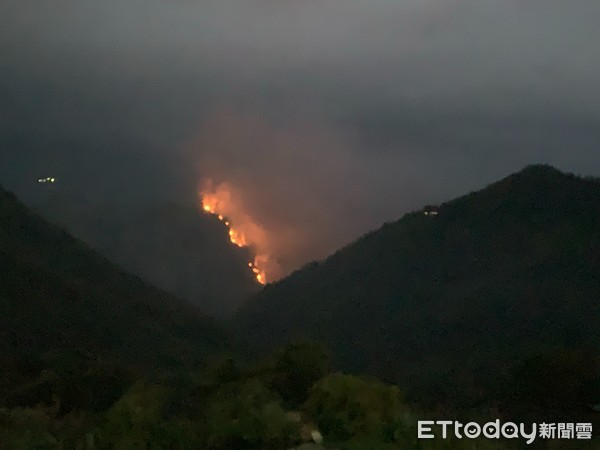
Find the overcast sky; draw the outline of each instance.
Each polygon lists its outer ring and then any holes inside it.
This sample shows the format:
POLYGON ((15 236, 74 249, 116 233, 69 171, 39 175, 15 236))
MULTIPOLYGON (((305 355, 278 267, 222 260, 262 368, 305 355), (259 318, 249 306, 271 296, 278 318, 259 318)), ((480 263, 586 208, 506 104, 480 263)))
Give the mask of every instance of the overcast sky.
POLYGON ((443 201, 478 188, 531 163, 550 163, 563 170, 600 176, 600 3, 596 0, 269 0, 118 0, 1 0, 0 5, 0 96, 1 142, 0 181, 25 195, 31 178, 49 170, 76 186, 83 182, 91 195, 150 189, 149 198, 181 195, 206 176, 238 187, 249 213, 278 241, 295 241, 295 245, 280 244, 283 262, 288 269, 325 254, 365 232, 425 203, 443 201), (128 174, 156 182, 128 184, 128 174))

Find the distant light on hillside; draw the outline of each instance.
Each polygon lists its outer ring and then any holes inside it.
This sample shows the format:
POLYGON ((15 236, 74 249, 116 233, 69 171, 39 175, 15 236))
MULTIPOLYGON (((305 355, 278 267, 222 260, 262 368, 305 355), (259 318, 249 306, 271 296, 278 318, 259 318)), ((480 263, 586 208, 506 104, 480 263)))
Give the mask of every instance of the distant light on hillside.
POLYGON ((437 216, 439 213, 439 208, 436 206, 430 205, 426 205, 423 210, 423 214, 426 216, 437 216))
POLYGON ((42 178, 38 179, 38 183, 43 184, 53 184, 56 182, 56 178, 52 177, 45 177, 47 178, 42 178))

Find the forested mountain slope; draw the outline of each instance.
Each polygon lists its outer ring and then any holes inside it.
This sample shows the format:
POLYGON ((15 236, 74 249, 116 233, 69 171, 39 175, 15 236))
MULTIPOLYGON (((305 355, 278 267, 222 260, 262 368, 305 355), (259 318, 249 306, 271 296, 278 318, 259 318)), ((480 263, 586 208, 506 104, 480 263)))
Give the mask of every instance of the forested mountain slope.
POLYGON ((130 367, 159 368, 190 366, 201 363, 208 354, 224 349, 228 344, 226 334, 219 326, 186 303, 164 292, 144 284, 139 278, 129 275, 62 229, 45 221, 22 205, 12 194, 0 188, 0 346, 2 370, 2 391, 13 388, 22 379, 53 366, 54 362, 64 359, 83 361, 105 360, 130 367))
POLYGON ((552 360, 562 351, 576 368, 595 364, 600 346, 600 182, 596 179, 582 179, 547 166, 531 166, 483 189, 449 202, 412 213, 365 236, 320 263, 313 263, 263 290, 239 310, 237 318, 240 334, 248 337, 262 350, 299 336, 323 340, 332 350, 339 367, 357 372, 374 374, 407 386, 417 396, 437 401, 453 395, 456 401, 469 401, 497 395, 490 390, 527 360, 541 354, 552 360))

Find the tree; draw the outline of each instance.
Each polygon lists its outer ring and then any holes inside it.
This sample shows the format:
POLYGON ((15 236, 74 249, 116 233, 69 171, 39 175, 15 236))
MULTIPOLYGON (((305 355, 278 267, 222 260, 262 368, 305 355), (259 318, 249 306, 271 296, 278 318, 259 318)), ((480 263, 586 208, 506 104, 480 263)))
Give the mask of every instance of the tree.
POLYGON ((205 415, 207 430, 207 439, 206 446, 211 449, 234 448, 284 448, 293 443, 295 438, 298 434, 295 424, 287 420, 286 414, 279 403, 281 399, 257 379, 243 382, 227 384, 217 391, 209 400, 205 415))
POLYGON ((297 342, 289 345, 279 352, 275 357, 275 364, 274 368, 275 372, 272 383, 272 387, 282 396, 284 400, 295 406, 300 405, 307 398, 309 389, 313 386, 313 384, 328 373, 330 364, 330 356, 327 350, 321 344, 312 342, 297 342))
POLYGON ((353 437, 370 436, 375 436, 381 440, 393 440, 397 431, 401 431, 403 416, 408 410, 403 403, 402 395, 397 387, 376 381, 371 381, 355 376, 337 373, 329 375, 316 383, 310 391, 310 395, 304 406, 305 411, 315 419, 320 430, 330 437, 343 440, 353 437))

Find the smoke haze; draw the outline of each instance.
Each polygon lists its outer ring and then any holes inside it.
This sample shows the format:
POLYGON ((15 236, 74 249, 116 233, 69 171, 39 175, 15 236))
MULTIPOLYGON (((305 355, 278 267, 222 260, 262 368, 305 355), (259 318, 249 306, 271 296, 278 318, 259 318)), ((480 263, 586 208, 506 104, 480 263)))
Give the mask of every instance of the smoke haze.
POLYGON ((184 201, 198 206, 198 184, 206 178, 230 184, 244 213, 266 232, 269 250, 285 274, 314 258, 320 258, 363 233, 424 203, 435 203, 476 188, 531 163, 550 163, 563 170, 592 175, 600 174, 600 58, 599 3, 595 0, 474 1, 414 0, 241 1, 135 0, 94 2, 81 0, 56 1, 4 0, 0 6, 0 104, 2 160, 0 174, 2 182, 26 198, 33 198, 31 180, 52 171, 68 190, 101 201, 184 201))

